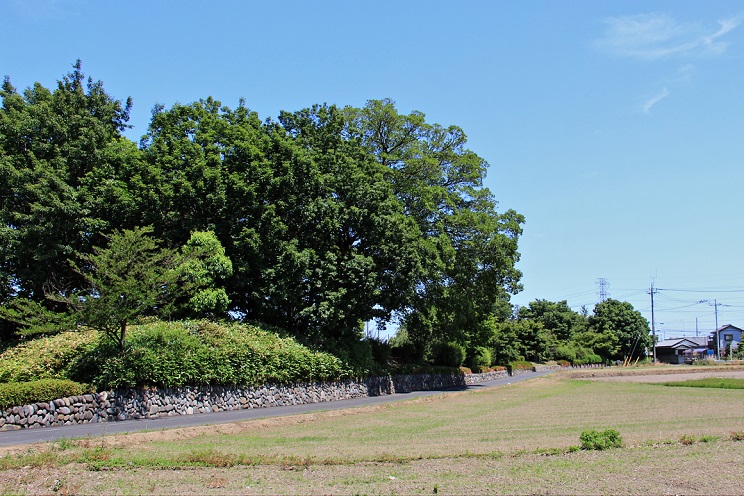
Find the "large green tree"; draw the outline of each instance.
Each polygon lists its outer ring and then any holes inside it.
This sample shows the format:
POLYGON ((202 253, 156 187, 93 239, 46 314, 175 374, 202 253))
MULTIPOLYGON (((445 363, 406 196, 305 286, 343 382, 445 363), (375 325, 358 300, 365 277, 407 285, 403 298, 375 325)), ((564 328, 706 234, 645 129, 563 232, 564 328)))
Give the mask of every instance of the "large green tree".
POLYGON ((588 336, 582 336, 586 345, 592 343, 596 352, 608 359, 619 360, 628 358, 633 359, 645 357, 647 349, 652 345, 648 321, 629 303, 612 299, 608 299, 595 305, 593 314, 589 318, 588 336))
POLYGON ((576 333, 584 331, 587 326, 587 319, 582 315, 574 311, 570 308, 565 300, 554 302, 542 299, 537 299, 525 307, 520 307, 518 311, 518 317, 521 319, 533 320, 541 323, 545 329, 553 333, 558 340, 565 341, 570 341, 576 333))
POLYGON ((71 72, 63 77, 53 92, 38 83, 19 94, 6 77, 1 90, 2 104, 0 111, 0 176, 3 187, 0 193, 0 275, 0 298, 25 297, 37 302, 45 302, 44 289, 51 279, 58 286, 74 291, 83 281, 67 261, 80 253, 89 253, 92 246, 100 242, 103 234, 121 226, 128 213, 125 189, 119 173, 137 159, 138 152, 133 144, 122 138, 121 132, 126 128, 131 102, 124 104, 105 93, 101 82, 86 80, 78 60, 71 72))
POLYGON ((399 114, 390 100, 370 101, 362 110, 321 105, 295 112, 283 112, 277 121, 262 121, 241 102, 234 110, 211 98, 167 109, 155 105, 151 125, 138 146, 123 137, 131 102, 122 103, 104 92, 102 83, 84 78, 79 61, 52 92, 38 84, 19 94, 6 78, 0 94, 0 175, 6 187, 0 194, 0 301, 5 308, 41 305, 52 311, 64 310, 63 301, 45 298, 51 286, 61 295, 78 294, 91 288, 87 267, 113 233, 133 230, 138 226, 152 226, 152 237, 162 240, 162 248, 176 253, 196 231, 213 233, 214 240, 203 239, 191 248, 199 250, 218 243, 232 264, 232 276, 226 265, 208 276, 203 266, 191 266, 192 279, 223 286, 225 290, 205 290, 195 299, 180 298, 174 316, 191 316, 223 311, 228 303, 232 314, 280 326, 302 339, 322 345, 355 341, 364 322, 376 318, 382 325, 393 316, 402 316, 411 337, 422 348, 433 341, 456 341, 469 348, 487 343, 491 333, 485 324, 495 310, 502 314, 511 294, 519 290, 517 242, 523 220, 515 211, 498 212, 492 193, 482 185, 488 163, 466 148, 467 140, 460 127, 428 124, 421 113, 399 114))
POLYGON ((405 311, 406 325, 410 338, 422 347, 433 340, 447 341, 454 340, 468 346, 483 345, 489 336, 485 324, 497 302, 508 301, 510 295, 520 290, 519 280, 521 276, 515 265, 519 258, 517 242, 524 219, 514 211, 498 212, 492 193, 482 185, 488 163, 466 147, 467 139, 460 127, 426 123, 423 113, 399 114, 391 100, 372 100, 362 109, 346 108, 348 136, 361 142, 385 169, 384 173, 404 207, 405 214, 414 220, 420 232, 416 247, 425 265, 416 284, 416 295, 405 311))

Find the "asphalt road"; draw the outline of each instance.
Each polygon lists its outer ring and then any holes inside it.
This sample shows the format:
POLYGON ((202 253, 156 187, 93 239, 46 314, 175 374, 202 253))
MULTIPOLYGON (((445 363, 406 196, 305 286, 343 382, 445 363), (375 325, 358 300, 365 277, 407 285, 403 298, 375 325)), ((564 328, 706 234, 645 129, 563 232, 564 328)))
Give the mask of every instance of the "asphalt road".
MULTIPOLYGON (((69 439, 74 438, 94 437, 116 433, 171 429, 187 427, 228 423, 265 418, 295 415, 323 411, 336 410, 388 403, 441 394, 444 390, 408 392, 406 393, 299 405, 239 410, 223 412, 163 417, 155 419, 145 419, 94 423, 0 432, 0 447, 49 442, 65 438, 69 439)), ((498 379, 467 387, 467 391, 510 384, 542 376, 553 372, 551 371, 543 371, 498 379)))

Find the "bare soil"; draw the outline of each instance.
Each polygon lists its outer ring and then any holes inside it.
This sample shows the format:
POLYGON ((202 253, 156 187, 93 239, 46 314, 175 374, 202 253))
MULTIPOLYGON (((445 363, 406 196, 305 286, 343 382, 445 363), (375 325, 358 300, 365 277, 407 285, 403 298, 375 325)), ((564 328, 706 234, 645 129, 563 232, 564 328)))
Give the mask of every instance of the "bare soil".
POLYGON ((574 379, 583 379, 626 382, 649 383, 674 382, 708 378, 744 378, 744 366, 727 366, 723 367, 701 366, 674 366, 670 367, 643 367, 626 369, 622 368, 592 369, 560 372, 564 377, 574 379))

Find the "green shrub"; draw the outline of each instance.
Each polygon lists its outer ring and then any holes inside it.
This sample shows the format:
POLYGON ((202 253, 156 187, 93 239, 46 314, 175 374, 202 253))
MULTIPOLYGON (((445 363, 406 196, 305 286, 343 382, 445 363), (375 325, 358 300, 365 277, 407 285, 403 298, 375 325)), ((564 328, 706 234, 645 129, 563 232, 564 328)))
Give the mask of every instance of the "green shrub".
POLYGON ((507 364, 507 370, 511 373, 516 370, 533 370, 534 366, 531 362, 521 360, 519 361, 514 361, 507 364))
POLYGON ((84 394, 87 390, 86 386, 76 382, 68 380, 50 379, 42 379, 42 380, 27 382, 12 382, 0 384, 0 408, 7 408, 13 406, 20 406, 37 402, 47 402, 55 399, 84 394))
POLYGON ((97 387, 107 389, 141 386, 175 387, 189 385, 225 385, 256 386, 268 383, 279 384, 336 380, 349 377, 351 372, 340 359, 330 354, 312 351, 290 338, 283 338, 253 326, 238 324, 220 324, 204 321, 200 322, 160 322, 143 326, 133 326, 128 336, 125 353, 101 345, 93 356, 99 368, 94 380, 97 387))
POLYGON ((483 369, 487 369, 492 363, 492 356, 491 351, 487 348, 478 346, 474 348, 470 353, 470 357, 468 362, 469 366, 472 370, 483 371, 483 369))
POLYGON ((611 448, 622 447, 622 439, 618 431, 611 429, 609 429, 601 432, 594 430, 582 432, 580 436, 581 446, 582 450, 605 450, 611 448))
POLYGON ((11 348, 4 350, 0 355, 0 382, 25 382, 43 379, 76 379, 82 382, 86 382, 84 378, 76 377, 80 364, 81 357, 95 348, 98 343, 96 331, 78 331, 76 332, 63 332, 53 336, 41 337, 23 342, 11 348))
POLYGON ((365 377, 373 375, 383 375, 387 373, 388 369, 387 364, 390 353, 390 347, 385 343, 375 339, 367 338, 360 341, 346 343, 342 346, 337 346, 327 350, 333 355, 337 357, 350 366, 352 375, 356 377, 365 377))
POLYGON ((466 357, 466 349, 461 345, 454 342, 448 342, 444 343, 436 343, 432 349, 432 360, 434 364, 453 367, 460 367, 463 363, 466 357))

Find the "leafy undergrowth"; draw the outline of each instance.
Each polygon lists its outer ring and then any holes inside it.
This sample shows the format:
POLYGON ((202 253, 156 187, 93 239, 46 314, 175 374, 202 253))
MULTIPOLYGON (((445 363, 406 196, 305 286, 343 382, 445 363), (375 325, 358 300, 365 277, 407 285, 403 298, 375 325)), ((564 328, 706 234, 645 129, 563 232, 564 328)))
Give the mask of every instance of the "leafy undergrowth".
POLYGON ((716 388, 717 389, 744 389, 744 379, 730 378, 705 378, 701 379, 698 379, 680 382, 670 382, 664 383, 665 386, 678 387, 716 388))
POLYGON ((223 385, 258 386, 268 383, 283 384, 338 380, 352 375, 348 366, 331 354, 313 351, 290 338, 284 338, 273 332, 249 325, 203 321, 193 322, 189 321, 173 322, 157 321, 130 327, 123 352, 101 340, 94 331, 64 332, 53 336, 34 339, 5 350, 0 356, 0 382, 25 382, 43 379, 66 379, 94 385, 98 390, 143 386, 171 387, 205 385, 219 386, 223 385))
POLYGON ((0 355, 0 382, 24 382, 45 379, 71 379, 80 359, 93 350, 99 344, 96 331, 79 331, 77 332, 64 332, 54 335, 25 341, 4 350, 0 355))

